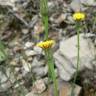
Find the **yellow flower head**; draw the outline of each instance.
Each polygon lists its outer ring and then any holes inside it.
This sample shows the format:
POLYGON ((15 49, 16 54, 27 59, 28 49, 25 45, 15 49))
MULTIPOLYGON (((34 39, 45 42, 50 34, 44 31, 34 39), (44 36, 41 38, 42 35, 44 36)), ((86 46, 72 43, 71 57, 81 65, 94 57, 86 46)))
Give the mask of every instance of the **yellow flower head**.
POLYGON ((54 40, 46 40, 48 41, 44 41, 37 44, 37 46, 42 48, 45 49, 53 47, 51 46, 56 42, 54 40))
POLYGON ((77 12, 73 14, 73 19, 79 21, 86 19, 85 18, 85 14, 81 12, 77 12))

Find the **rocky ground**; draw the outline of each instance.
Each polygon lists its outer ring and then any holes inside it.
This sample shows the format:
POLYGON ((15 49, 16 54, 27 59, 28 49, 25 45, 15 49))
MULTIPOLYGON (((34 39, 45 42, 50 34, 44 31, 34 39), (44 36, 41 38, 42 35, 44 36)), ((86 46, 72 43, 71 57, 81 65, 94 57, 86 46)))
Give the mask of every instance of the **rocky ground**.
MULTIPOLYGON (((35 46, 37 42, 38 42, 43 40, 44 32, 44 28, 41 19, 39 4, 40 4, 39 0, 0 0, 0 39, 3 44, 5 47, 4 48, 7 54, 7 58, 6 59, 5 55, 1 55, 3 51, 2 52, 0 48, 0 96, 35 96, 39 95, 46 96, 53 96, 52 90, 52 81, 50 84, 48 89, 48 67, 45 60, 44 55, 44 53, 42 49, 35 46), (37 95, 35 94, 38 93, 37 95)), ((77 79, 76 84, 75 96, 96 96, 96 52, 95 54, 96 46, 96 12, 96 1, 94 0, 48 0, 49 23, 49 37, 47 38, 53 39, 57 42, 56 43, 53 49, 53 54, 55 62, 55 71, 56 71, 59 84, 60 96, 69 96, 71 91, 71 85, 73 78, 75 71, 76 73, 77 42, 77 38, 75 27, 75 23, 72 17, 72 14, 77 11, 83 11, 87 14, 86 19, 82 24, 86 24, 86 28, 85 26, 81 31, 80 36, 80 68, 79 72, 80 72, 77 79)))

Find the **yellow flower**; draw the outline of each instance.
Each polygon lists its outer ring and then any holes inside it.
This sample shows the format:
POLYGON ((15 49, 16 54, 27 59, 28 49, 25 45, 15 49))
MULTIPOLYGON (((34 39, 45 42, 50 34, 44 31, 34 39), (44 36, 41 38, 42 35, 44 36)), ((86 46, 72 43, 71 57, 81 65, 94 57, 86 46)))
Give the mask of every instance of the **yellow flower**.
POLYGON ((73 14, 73 19, 79 21, 86 19, 85 18, 85 14, 81 12, 77 12, 73 14))
POLYGON ((44 41, 37 44, 37 46, 42 48, 45 49, 53 47, 51 46, 56 42, 54 40, 46 40, 48 41, 44 41))

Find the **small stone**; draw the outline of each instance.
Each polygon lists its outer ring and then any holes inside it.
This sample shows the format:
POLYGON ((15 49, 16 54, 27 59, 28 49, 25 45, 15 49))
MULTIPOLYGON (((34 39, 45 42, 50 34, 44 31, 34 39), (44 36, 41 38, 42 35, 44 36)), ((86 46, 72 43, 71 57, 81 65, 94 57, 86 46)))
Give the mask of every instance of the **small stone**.
POLYGON ((27 29, 22 29, 22 33, 24 34, 28 34, 29 30, 27 29))
POLYGON ((38 61, 36 57, 33 59, 32 66, 32 68, 36 67, 40 67, 45 65, 45 60, 40 60, 38 61))
POLYGON ((32 57, 28 57, 27 61, 28 60, 30 62, 32 62, 33 58, 32 57))
POLYGON ((44 27, 42 23, 40 22, 38 22, 34 27, 34 35, 38 35, 42 33, 44 31, 44 27))
POLYGON ((15 52, 20 52, 23 48, 20 47, 22 46, 15 46, 13 49, 14 52, 17 53, 15 52))
POLYGON ((0 0, 0 5, 7 6, 15 7, 15 4, 16 0, 0 0))
POLYGON ((31 65, 23 59, 21 61, 25 72, 23 73, 26 73, 30 71, 31 65))
POLYGON ((56 7, 56 3, 52 1, 49 1, 48 4, 48 12, 52 13, 53 9, 56 7))
POLYGON ((87 5, 92 6, 96 6, 96 0, 80 0, 81 3, 87 5))
POLYGON ((8 90, 9 87, 10 89, 11 85, 9 81, 7 81, 7 82, 0 85, 0 92, 4 92, 4 91, 8 90))
POLYGON ((47 85, 48 84, 48 80, 49 78, 48 77, 44 77, 43 79, 45 84, 47 85))
POLYGON ((59 24, 65 20, 67 15, 65 14, 66 15, 62 14, 54 21, 59 24))
POLYGON ((39 94, 43 92, 46 88, 46 86, 43 79, 39 79, 41 80, 38 80, 34 83, 32 88, 33 92, 39 94))
POLYGON ((6 91, 9 88, 11 87, 11 82, 13 83, 14 81, 13 75, 9 73, 11 73, 11 71, 10 68, 6 68, 6 71, 4 70, 5 72, 3 72, 0 70, 0 93, 1 91, 6 91), (10 78, 10 81, 7 79, 10 78), (11 76, 10 76, 11 75, 11 76), (11 82, 10 82, 11 81, 11 82))
POLYGON ((72 16, 68 16, 67 20, 68 18, 68 22, 66 23, 73 24, 74 24, 74 21, 72 16))
POLYGON ((8 79, 4 73, 0 71, 0 82, 3 83, 7 81, 8 79))
POLYGON ((70 8, 75 12, 81 11, 82 10, 83 12, 84 9, 80 1, 81 0, 72 0, 72 2, 70 4, 70 8))
POLYGON ((25 96, 37 96, 39 95, 35 95, 33 91, 32 91, 25 96))
POLYGON ((33 50, 38 54, 42 54, 42 48, 38 47, 39 46, 34 46, 33 50))
POLYGON ((36 75, 36 79, 37 78, 45 76, 48 72, 48 66, 47 65, 44 67, 37 67, 32 69, 32 72, 36 75))
POLYGON ((61 0, 57 1, 58 0, 51 0, 49 1, 48 2, 48 10, 49 16, 50 16, 58 11, 58 7, 60 3, 61 0))
POLYGON ((17 72, 21 71, 20 70, 20 68, 16 67, 15 70, 17 72))
POLYGON ((36 52, 32 50, 26 50, 25 53, 27 57, 28 55, 28 57, 36 55, 36 52))
POLYGON ((18 66, 16 59, 12 59, 14 60, 10 61, 10 65, 16 66, 17 64, 18 66))
POLYGON ((30 48, 35 44, 31 42, 26 42, 25 45, 25 49, 30 48))

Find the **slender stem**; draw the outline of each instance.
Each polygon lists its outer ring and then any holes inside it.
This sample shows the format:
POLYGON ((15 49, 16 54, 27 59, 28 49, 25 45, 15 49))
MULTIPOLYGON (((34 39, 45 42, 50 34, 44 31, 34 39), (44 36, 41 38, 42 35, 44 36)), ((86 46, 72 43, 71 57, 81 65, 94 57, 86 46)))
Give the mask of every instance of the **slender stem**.
POLYGON ((46 52, 47 56, 47 59, 49 71, 49 75, 50 75, 53 82, 54 88, 54 96, 58 96, 58 85, 57 87, 58 83, 57 85, 56 75, 54 67, 54 62, 51 50, 49 48, 46 52))
POLYGON ((72 86, 71 96, 75 96, 74 92, 75 84, 78 74, 80 62, 80 43, 79 30, 78 28, 79 24, 77 27, 77 63, 76 72, 74 76, 74 80, 72 86))
MULTIPOLYGON (((48 88, 50 88, 49 84, 50 82, 50 74, 51 74, 50 70, 50 66, 48 66, 48 88)), ((46 49, 44 50, 45 54, 45 60, 48 61, 48 54, 46 53, 48 53, 46 49)), ((49 90, 48 92, 50 93, 49 90)), ((47 63, 48 65, 48 62, 47 63)))
POLYGON ((40 0, 40 12, 42 17, 42 21, 44 26, 45 31, 45 35, 44 40, 47 40, 48 38, 48 0, 40 0))

